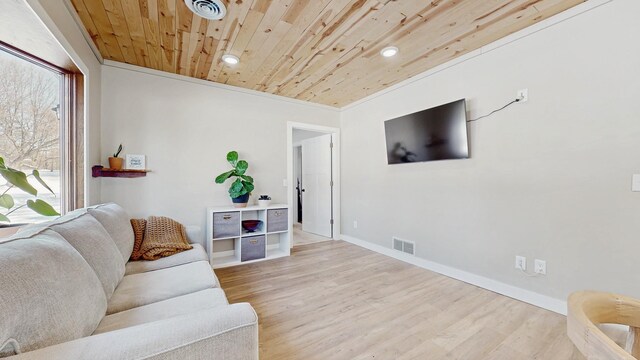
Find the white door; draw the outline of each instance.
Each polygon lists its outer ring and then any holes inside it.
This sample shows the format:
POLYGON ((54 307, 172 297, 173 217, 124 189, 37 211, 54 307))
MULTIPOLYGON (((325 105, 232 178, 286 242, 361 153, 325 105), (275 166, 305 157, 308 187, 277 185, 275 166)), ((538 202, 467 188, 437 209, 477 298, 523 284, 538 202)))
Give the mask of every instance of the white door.
POLYGON ((332 175, 331 150, 332 135, 329 134, 301 141, 302 147, 302 225, 303 231, 327 237, 332 237, 332 175))

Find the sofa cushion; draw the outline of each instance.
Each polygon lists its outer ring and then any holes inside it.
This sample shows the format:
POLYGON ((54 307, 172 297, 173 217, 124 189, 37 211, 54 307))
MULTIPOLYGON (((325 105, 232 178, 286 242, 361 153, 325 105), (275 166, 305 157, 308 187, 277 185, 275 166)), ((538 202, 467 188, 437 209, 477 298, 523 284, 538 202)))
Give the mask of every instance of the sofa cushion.
POLYGON ((139 260, 141 261, 130 261, 125 266, 125 275, 129 275, 162 269, 199 261, 206 261, 208 260, 206 252, 200 244, 192 244, 193 248, 170 256, 151 261, 139 260))
POLYGON ((83 215, 87 213, 87 208, 82 208, 69 212, 66 214, 53 220, 45 222, 35 223, 29 224, 25 226, 20 227, 17 233, 21 236, 24 237, 35 234, 42 231, 47 228, 51 225, 57 223, 61 223, 65 222, 70 221, 83 215))
POLYGON ((201 229, 199 226, 191 225, 185 225, 185 232, 186 230, 187 239, 192 245, 195 243, 199 244, 204 247, 204 241, 202 234, 201 229))
POLYGON ((221 359, 228 360, 259 360, 258 329, 258 318, 253 308, 247 302, 205 310, 139 325, 91 336, 27 353, 10 360, 172 360, 221 359))
POLYGON ((153 303, 179 296, 210 288, 219 287, 217 279, 207 261, 199 261, 191 263, 158 270, 125 276, 116 289, 108 303, 107 314, 110 314, 153 303))
POLYGON ((212 288, 204 290, 146 305, 109 315, 103 318, 93 335, 125 328, 146 323, 165 319, 176 316, 184 315, 198 311, 228 305, 227 299, 223 290, 219 288, 212 288))
POLYGON ((101 284, 92 268, 74 248, 58 234, 50 230, 44 229, 36 230, 32 229, 3 240, 0 245, 0 345, 5 344, 4 349, 0 349, 0 357, 17 352, 25 352, 87 336, 94 332, 105 313, 107 306, 107 301, 101 284))
POLYGON ((128 261, 132 253, 134 242, 134 235, 130 221, 130 217, 122 207, 114 203, 110 203, 100 205, 87 209, 88 213, 94 217, 102 224, 113 240, 121 253, 124 262, 128 261))
POLYGON ((88 213, 81 213, 75 217, 64 217, 49 224, 49 228, 60 234, 80 253, 95 272, 103 286, 106 297, 110 298, 114 290, 124 275, 125 265, 120 252, 110 236, 101 223, 88 213))

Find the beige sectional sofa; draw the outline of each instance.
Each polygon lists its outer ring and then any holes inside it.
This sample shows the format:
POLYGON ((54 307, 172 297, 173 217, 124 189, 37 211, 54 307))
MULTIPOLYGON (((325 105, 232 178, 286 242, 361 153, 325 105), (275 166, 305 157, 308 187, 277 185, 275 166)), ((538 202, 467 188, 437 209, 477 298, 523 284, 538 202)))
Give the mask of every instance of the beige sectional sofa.
POLYGON ((11 237, 0 240, 0 357, 11 359, 210 359, 249 360, 258 358, 258 329, 256 313, 248 303, 229 304, 200 244, 193 244, 194 249, 155 261, 128 262, 133 248, 134 236, 126 212, 117 204, 105 204, 75 211, 51 222, 29 226, 11 237))

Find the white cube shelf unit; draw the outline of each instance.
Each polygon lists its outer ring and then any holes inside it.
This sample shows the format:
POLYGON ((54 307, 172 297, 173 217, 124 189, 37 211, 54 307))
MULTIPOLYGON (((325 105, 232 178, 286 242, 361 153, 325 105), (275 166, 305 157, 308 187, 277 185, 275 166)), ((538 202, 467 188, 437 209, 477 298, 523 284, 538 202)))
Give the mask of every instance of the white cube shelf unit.
POLYGON ((219 268, 273 259, 290 255, 290 246, 292 237, 288 219, 288 206, 284 204, 276 204, 265 207, 255 206, 249 206, 245 208, 223 207, 207 207, 207 231, 206 246, 210 263, 213 268, 219 268), (242 227, 242 220, 261 220, 263 224, 253 232, 249 232, 242 227))

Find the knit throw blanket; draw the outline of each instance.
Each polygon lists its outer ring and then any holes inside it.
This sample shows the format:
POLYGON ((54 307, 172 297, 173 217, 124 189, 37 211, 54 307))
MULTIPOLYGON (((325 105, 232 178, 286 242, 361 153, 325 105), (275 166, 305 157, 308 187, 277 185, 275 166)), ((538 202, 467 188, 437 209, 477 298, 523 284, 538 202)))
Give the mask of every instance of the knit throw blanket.
POLYGON ((149 216, 148 219, 130 219, 134 231, 135 237, 134 248, 131 256, 131 260, 155 260, 172 255, 187 250, 192 249, 192 246, 188 243, 184 226, 176 221, 166 217, 149 216))

